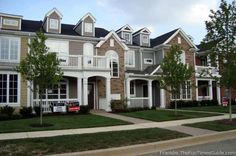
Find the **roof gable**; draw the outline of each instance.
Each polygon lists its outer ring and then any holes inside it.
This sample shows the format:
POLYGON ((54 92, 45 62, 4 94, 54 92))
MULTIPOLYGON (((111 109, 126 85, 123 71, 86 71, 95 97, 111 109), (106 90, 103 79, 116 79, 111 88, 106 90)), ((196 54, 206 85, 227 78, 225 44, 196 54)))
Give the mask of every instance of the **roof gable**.
POLYGON ((79 24, 87 18, 89 17, 93 20, 94 24, 96 21, 95 17, 89 12, 83 16, 77 23, 73 29, 76 29, 79 24))
POLYGON ((48 12, 47 13, 45 16, 46 17, 50 16, 54 11, 57 15, 58 13, 58 15, 61 19, 63 16, 58 10, 59 9, 54 8, 48 12))
POLYGON ((116 31, 116 33, 120 33, 118 32, 124 31, 133 32, 133 29, 127 24, 125 25, 116 31))
POLYGON ((101 47, 112 35, 113 37, 116 41, 124 50, 128 50, 129 48, 125 45, 127 44, 124 44, 117 34, 113 31, 109 31, 111 32, 109 33, 105 36, 104 40, 102 40, 95 46, 97 47, 101 47))
POLYGON ((176 32, 169 37, 163 44, 167 44, 179 33, 186 41, 190 46, 196 49, 198 49, 196 46, 190 39, 184 31, 180 28, 176 31, 176 32))
POLYGON ((169 32, 159 36, 153 39, 151 39, 151 46, 154 47, 159 45, 162 44, 174 34, 178 29, 175 29, 169 32))
POLYGON ((151 32, 150 31, 148 28, 145 27, 137 31, 132 35, 135 36, 142 33, 150 35, 151 32))

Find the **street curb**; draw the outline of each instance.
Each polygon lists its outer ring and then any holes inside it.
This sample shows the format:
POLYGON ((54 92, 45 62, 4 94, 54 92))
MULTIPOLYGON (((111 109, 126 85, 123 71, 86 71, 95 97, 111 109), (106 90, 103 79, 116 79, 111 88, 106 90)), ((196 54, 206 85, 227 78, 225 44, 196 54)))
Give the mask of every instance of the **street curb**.
POLYGON ((53 156, 116 156, 121 155, 123 156, 138 155, 150 153, 167 150, 180 148, 188 146, 190 146, 207 143, 215 142, 229 139, 233 139, 236 138, 236 130, 230 130, 232 131, 221 132, 193 137, 188 137, 177 139, 170 140, 151 143, 141 144, 128 146, 111 148, 107 149, 103 149, 95 150, 80 152, 69 153, 50 155, 53 156))

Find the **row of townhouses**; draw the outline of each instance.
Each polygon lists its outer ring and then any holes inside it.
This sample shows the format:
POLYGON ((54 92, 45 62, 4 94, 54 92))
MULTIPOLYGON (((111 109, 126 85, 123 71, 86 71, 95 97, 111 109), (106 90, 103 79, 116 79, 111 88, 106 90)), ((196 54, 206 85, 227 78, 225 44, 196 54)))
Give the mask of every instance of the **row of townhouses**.
POLYGON ((49 107, 49 103, 55 101, 78 101, 83 105, 88 105, 92 109, 103 109, 110 112, 110 101, 114 99, 119 99, 128 98, 128 107, 150 107, 154 106, 163 108, 167 107, 172 99, 171 95, 163 89, 160 88, 160 84, 156 78, 161 74, 160 64, 171 45, 178 45, 182 47, 183 53, 180 59, 189 66, 193 66, 196 72, 192 74, 192 78, 183 85, 179 99, 188 100, 208 100, 212 99, 221 101, 222 96, 220 87, 217 86, 215 81, 208 75, 200 76, 200 74, 203 70, 207 70, 214 75, 219 75, 218 71, 218 67, 209 66, 207 54, 205 50, 201 51, 193 42, 189 36, 180 28, 171 31, 155 38, 150 38, 151 33, 147 28, 143 28, 135 32, 128 24, 115 31, 107 31, 106 29, 96 27, 96 18, 90 13, 85 14, 77 23, 71 24, 65 24, 61 23, 63 16, 55 7, 47 13, 42 21, 26 20, 22 16, 3 13, 0 13, 0 106, 7 105, 18 107, 23 106, 31 106, 39 101, 38 95, 30 91, 30 83, 22 79, 21 75, 14 70, 21 60, 25 58, 29 50, 27 45, 39 30, 42 29, 48 38, 46 42, 50 52, 55 52, 60 60, 60 65, 64 73, 63 78, 58 86, 51 90, 45 91, 43 98, 44 111, 50 111, 49 107))

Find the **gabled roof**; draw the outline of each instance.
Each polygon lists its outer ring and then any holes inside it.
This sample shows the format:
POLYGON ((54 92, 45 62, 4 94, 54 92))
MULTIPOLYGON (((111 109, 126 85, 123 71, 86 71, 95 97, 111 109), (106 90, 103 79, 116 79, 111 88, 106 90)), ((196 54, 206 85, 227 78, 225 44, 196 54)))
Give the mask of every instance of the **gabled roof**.
POLYGON ((148 34, 149 35, 151 33, 149 29, 145 27, 139 30, 134 33, 133 32, 133 36, 135 36, 141 33, 148 34))
POLYGON ((74 28, 75 30, 77 26, 83 21, 84 21, 84 18, 85 20, 88 16, 89 17, 93 20, 94 24, 96 22, 96 18, 89 12, 85 14, 77 23, 74 28))
POLYGON ((118 32, 123 31, 133 32, 133 29, 127 24, 125 25, 116 31, 116 33, 120 33, 118 32))
POLYGON ((53 12, 56 12, 60 17, 61 18, 64 16, 57 10, 59 9, 54 8, 48 12, 47 13, 45 16, 46 17, 50 16, 53 12))
POLYGON ((160 36, 156 38, 151 40, 151 46, 153 47, 157 46, 161 44, 167 44, 179 33, 181 34, 183 38, 187 41, 187 43, 193 47, 193 48, 198 49, 194 43, 192 41, 181 28, 177 28, 179 29, 176 29, 160 36))
POLYGON ((158 45, 162 44, 174 34, 178 29, 175 29, 169 32, 159 36, 153 39, 151 39, 151 47, 154 47, 158 45))
POLYGON ((5 16, 15 18, 23 18, 23 16, 21 15, 15 15, 11 14, 3 13, 0 12, 0 16, 5 16))
POLYGON ((105 36, 104 40, 102 40, 95 46, 97 47, 99 47, 102 46, 112 35, 114 38, 117 42, 124 50, 128 50, 129 48, 125 45, 127 44, 124 44, 117 34, 113 31, 109 31, 111 32, 105 36))
MULTIPOLYGON (((21 31, 30 32, 36 32, 40 30, 41 27, 42 29, 42 23, 44 22, 40 21, 24 20, 22 20, 22 27, 21 31)), ((82 35, 80 35, 75 31, 73 29, 75 25, 65 24, 61 24, 61 35, 67 35, 80 36, 82 35)), ((95 28, 95 37, 100 38, 100 37, 104 37, 110 32, 103 28, 95 28)))

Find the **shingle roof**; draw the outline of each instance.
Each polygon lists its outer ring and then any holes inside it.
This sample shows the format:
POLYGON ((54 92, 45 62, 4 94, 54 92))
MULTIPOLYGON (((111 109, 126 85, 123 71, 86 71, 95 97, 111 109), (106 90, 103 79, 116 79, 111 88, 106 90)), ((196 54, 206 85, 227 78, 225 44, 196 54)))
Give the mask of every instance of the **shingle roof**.
POLYGON ((142 71, 134 70, 127 70, 128 73, 131 73, 144 75, 147 74, 149 75, 160 65, 158 64, 154 65, 149 66, 142 71))
MULTIPOLYGON (((44 22, 40 21, 24 20, 22 20, 22 31, 31 32, 35 32, 40 30, 41 27, 42 29, 42 23, 44 22)), ((63 35, 67 35, 80 36, 82 36, 77 33, 77 31, 76 33, 73 29, 75 25, 65 24, 61 24, 61 34, 63 35)), ((100 37, 104 37, 110 32, 103 28, 97 28, 96 26, 95 31, 95 37, 100 38, 100 37)))
POLYGON ((199 49, 198 52, 203 52, 209 50, 215 45, 222 40, 220 39, 212 41, 205 43, 206 42, 202 42, 198 45, 195 46, 199 49))
POLYGON ((152 47, 162 44, 172 36, 178 29, 174 29, 176 30, 173 30, 169 32, 157 37, 153 39, 151 39, 151 47, 152 47))

